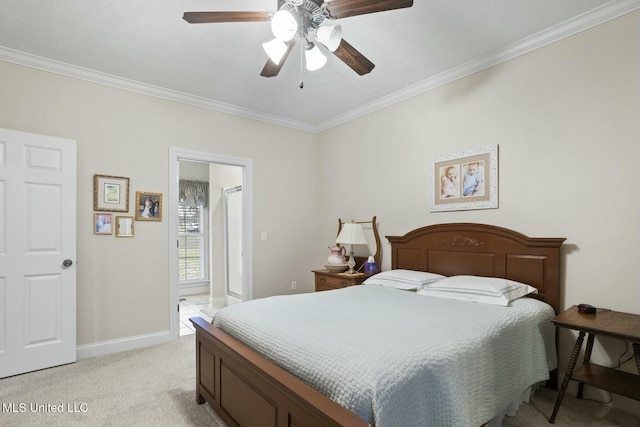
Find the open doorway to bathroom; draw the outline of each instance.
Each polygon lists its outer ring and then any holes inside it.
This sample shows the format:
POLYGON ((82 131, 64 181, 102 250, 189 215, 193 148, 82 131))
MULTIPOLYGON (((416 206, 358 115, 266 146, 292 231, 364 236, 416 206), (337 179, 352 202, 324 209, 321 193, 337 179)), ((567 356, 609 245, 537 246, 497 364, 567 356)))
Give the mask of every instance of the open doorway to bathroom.
POLYGON ((194 333, 194 329, 189 319, 196 316, 200 316, 210 321, 215 311, 220 305, 210 304, 212 283, 211 276, 213 270, 211 261, 212 245, 215 241, 210 212, 216 207, 210 197, 210 169, 215 166, 208 163, 185 160, 179 160, 178 209, 178 259, 180 336, 194 333))
POLYGON ((193 328, 188 318, 198 316, 210 320, 218 309, 231 302, 249 300, 252 296, 252 254, 251 191, 252 161, 244 159, 170 149, 172 183, 170 187, 170 272, 171 278, 170 307, 171 337, 193 333, 193 328))

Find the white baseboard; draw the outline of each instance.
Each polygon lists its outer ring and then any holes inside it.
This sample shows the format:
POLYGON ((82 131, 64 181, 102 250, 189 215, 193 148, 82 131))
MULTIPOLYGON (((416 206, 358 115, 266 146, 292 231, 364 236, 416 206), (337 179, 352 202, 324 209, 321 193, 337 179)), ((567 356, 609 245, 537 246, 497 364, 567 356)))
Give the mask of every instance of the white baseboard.
POLYGON ((77 346, 76 351, 76 355, 77 359, 84 359, 119 352, 147 347, 156 345, 166 343, 171 341, 170 330, 151 334, 136 336, 84 345, 77 346))

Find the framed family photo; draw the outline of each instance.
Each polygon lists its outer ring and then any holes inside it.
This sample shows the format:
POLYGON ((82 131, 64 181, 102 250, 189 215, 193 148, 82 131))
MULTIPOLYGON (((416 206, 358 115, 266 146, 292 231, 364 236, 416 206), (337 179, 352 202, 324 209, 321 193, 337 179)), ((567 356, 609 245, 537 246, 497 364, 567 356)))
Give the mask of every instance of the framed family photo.
POLYGON ((162 194, 159 193, 136 191, 136 208, 135 219, 141 221, 162 221, 162 194))
POLYGON ((498 145, 494 145, 477 149, 436 158, 431 162, 430 179, 430 205, 431 212, 498 208, 498 145))
POLYGON ((94 175, 94 211, 122 212, 128 212, 129 208, 129 178, 123 177, 100 175, 94 175))
POLYGON ((112 220, 112 214, 94 213, 94 234, 110 235, 113 233, 112 220))

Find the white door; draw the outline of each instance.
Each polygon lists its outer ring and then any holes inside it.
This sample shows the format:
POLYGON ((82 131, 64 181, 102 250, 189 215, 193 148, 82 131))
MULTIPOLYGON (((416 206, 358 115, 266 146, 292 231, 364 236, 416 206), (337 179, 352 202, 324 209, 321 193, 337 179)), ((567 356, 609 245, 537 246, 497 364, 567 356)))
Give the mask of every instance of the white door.
POLYGON ((0 378, 76 361, 76 142, 72 140, 0 129, 0 378))

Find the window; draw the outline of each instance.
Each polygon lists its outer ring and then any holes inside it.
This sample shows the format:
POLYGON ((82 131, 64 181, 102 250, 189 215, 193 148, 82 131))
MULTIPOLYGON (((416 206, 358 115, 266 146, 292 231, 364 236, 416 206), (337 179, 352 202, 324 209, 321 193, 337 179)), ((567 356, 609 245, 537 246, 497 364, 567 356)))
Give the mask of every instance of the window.
POLYGON ((179 226, 178 230, 179 236, 178 244, 179 262, 179 278, 181 283, 206 280, 208 276, 207 271, 208 260, 205 227, 206 209, 201 206, 192 207, 181 203, 179 205, 179 226))

